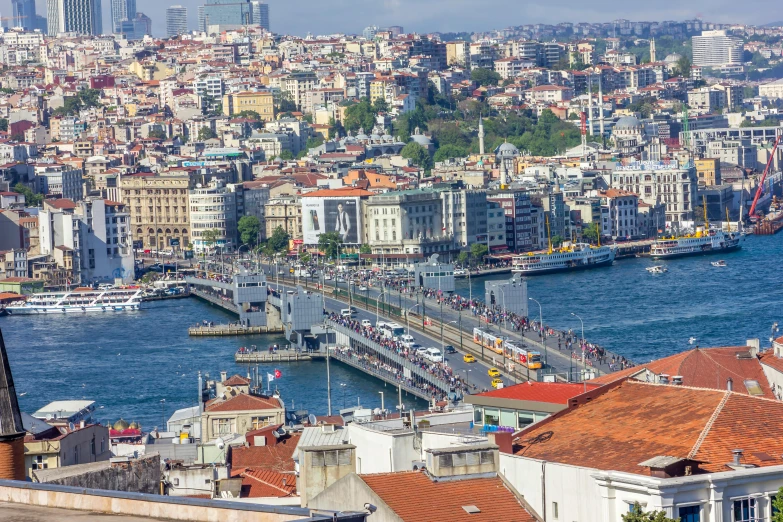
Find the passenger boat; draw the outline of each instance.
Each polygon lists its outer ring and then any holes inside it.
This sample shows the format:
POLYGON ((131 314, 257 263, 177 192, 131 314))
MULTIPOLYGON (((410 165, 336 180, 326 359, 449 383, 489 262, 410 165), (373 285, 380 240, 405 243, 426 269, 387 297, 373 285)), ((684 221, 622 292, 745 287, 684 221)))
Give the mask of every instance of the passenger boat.
POLYGON ((530 253, 526 255, 515 256, 512 260, 512 272, 524 275, 529 275, 595 268, 613 265, 615 257, 615 251, 610 247, 606 246, 596 247, 583 243, 576 243, 559 249, 543 253, 530 253))
POLYGON ((711 262, 711 265, 714 267, 726 267, 727 265, 725 261, 723 260, 718 260, 720 261, 711 262))
POLYGON ((10 315, 33 314, 53 314, 99 312, 119 312, 139 310, 142 302, 142 292, 141 288, 125 289, 109 289, 105 290, 86 288, 65 292, 40 293, 31 295, 26 301, 19 301, 11 303, 5 309, 10 315))
POLYGON ((741 249, 741 243, 746 238, 742 232, 726 232, 716 229, 704 230, 701 226, 695 233, 683 236, 663 238, 655 241, 651 246, 651 256, 657 259, 724 253, 741 249))
POLYGON ((669 272, 667 268, 663 266, 653 266, 651 267, 647 267, 646 269, 649 273, 658 274, 669 272))

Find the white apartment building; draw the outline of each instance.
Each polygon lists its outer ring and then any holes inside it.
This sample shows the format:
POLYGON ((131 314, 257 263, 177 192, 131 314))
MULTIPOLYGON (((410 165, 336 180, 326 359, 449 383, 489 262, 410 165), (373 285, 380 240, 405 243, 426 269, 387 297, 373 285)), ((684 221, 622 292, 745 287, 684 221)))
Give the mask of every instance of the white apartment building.
POLYGON ((605 192, 598 194, 601 198, 603 207, 607 208, 608 212, 608 228, 601 233, 606 235, 610 235, 613 239, 634 237, 640 234, 638 222, 638 196, 633 193, 616 189, 610 189, 605 192))
POLYGON ((759 85, 759 96, 768 98, 773 99, 779 99, 783 98, 783 79, 779 79, 763 84, 759 85))
POLYGON ((706 153, 706 157, 719 159, 721 163, 736 165, 742 167, 755 169, 757 165, 757 147, 751 144, 750 140, 715 140, 707 143, 706 153))
POLYGON ((691 109, 700 110, 711 112, 725 108, 727 105, 727 100, 726 91, 711 87, 701 87, 688 92, 688 104, 691 109))
POLYGON ((56 164, 37 164, 35 167, 35 180, 38 192, 47 196, 57 196, 77 201, 82 198, 82 171, 68 165, 56 164))
POLYGON ((223 181, 213 178, 207 187, 199 187, 189 192, 190 222, 191 226, 190 241, 196 251, 201 252, 218 247, 232 250, 237 247, 237 195, 232 186, 228 188, 223 181), (213 243, 204 240, 204 233, 208 230, 217 230, 217 237, 213 243))
POLYGON ((715 30, 711 31, 702 31, 701 36, 692 36, 693 61, 693 65, 700 67, 718 67, 731 64, 742 64, 742 59, 743 47, 742 40, 727 35, 725 30, 715 30))
POLYGON ((494 69, 504 80, 517 77, 524 69, 535 67, 535 61, 526 61, 522 59, 514 57, 497 59, 494 63, 494 69))
POLYGON ((661 203, 666 206, 666 224, 670 225, 692 220, 696 197, 697 177, 695 169, 691 166, 681 167, 678 161, 674 160, 666 161, 638 161, 616 166, 611 176, 611 187, 638 194, 642 201, 651 205, 661 203))
POLYGON ((440 191, 442 203, 443 227, 445 234, 453 238, 455 249, 467 249, 472 244, 478 242, 487 244, 487 202, 485 190, 473 190, 451 189, 440 191))
POLYGON ((224 83, 222 77, 218 76, 205 76, 194 81, 193 85, 196 92, 199 96, 210 96, 214 98, 221 98, 224 93, 224 83))
POLYGON ((526 101, 530 102, 545 103, 550 104, 569 100, 573 98, 575 92, 571 88, 562 86, 552 85, 541 85, 527 90, 524 92, 526 101))

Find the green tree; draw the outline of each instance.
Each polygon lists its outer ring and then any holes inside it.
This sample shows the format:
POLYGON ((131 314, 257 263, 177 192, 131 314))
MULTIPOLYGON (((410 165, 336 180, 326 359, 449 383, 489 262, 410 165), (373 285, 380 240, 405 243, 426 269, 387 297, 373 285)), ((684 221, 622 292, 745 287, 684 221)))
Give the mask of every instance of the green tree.
POLYGON ((439 162, 443 161, 447 159, 456 158, 466 157, 468 154, 465 148, 457 146, 448 144, 450 145, 440 146, 436 151, 433 158, 435 162, 439 162))
POLYGON ((680 76, 684 78, 690 78, 691 72, 691 61, 687 56, 683 55, 677 60, 676 65, 676 69, 675 73, 680 76))
POLYGON ((459 264, 464 267, 465 265, 466 267, 469 261, 470 257, 470 256, 468 252, 463 251, 459 254, 457 259, 459 264))
POLYGON ((599 227, 597 223, 590 223, 583 229, 582 236, 586 239, 591 243, 597 243, 599 236, 599 227))
POLYGON ((25 196, 25 202, 26 206, 31 207, 35 207, 40 206, 43 200, 43 195, 35 193, 32 189, 20 182, 13 187, 14 191, 25 196))
POLYGON ((307 149, 316 148, 323 144, 324 142, 322 135, 318 134, 314 137, 312 137, 307 140, 306 147, 307 149))
POLYGON ((340 245, 342 244, 342 239, 338 232, 328 232, 320 234, 318 244, 320 250, 330 259, 337 259, 340 245))
POLYGON ((370 246, 366 244, 362 244, 360 248, 360 253, 363 254, 371 254, 372 252, 372 250, 370 246))
POLYGON ((267 241, 265 250, 268 256, 274 255, 275 253, 287 251, 288 250, 290 235, 279 225, 273 232, 267 241))
POLYGON ((249 119, 255 121, 259 121, 262 119, 260 114, 258 112, 251 110, 243 110, 236 114, 234 118, 238 118, 249 119))
POLYGON ((209 127, 202 127, 199 131, 197 137, 198 141, 204 141, 210 139, 217 138, 217 133, 209 127))
POLYGON ((277 101, 277 112, 279 113, 294 112, 298 110, 298 108, 294 100, 292 95, 287 91, 281 91, 277 101))
POLYGON ((295 159, 293 153, 289 150, 283 150, 279 156, 282 160, 287 161, 295 159))
POLYGON ((622 515, 622 522, 679 522, 680 518, 674 519, 667 517, 665 511, 659 511, 643 512, 639 503, 634 503, 634 504, 629 513, 622 515))
POLYGON ((385 113, 389 111, 389 105, 384 98, 378 97, 372 105, 373 112, 377 115, 377 114, 382 112, 385 113))
POLYGON ((471 247, 471 254, 477 264, 481 264, 484 258, 488 253, 488 248, 486 244, 480 243, 474 243, 471 247))
POLYGON ((215 244, 217 240, 220 236, 220 232, 216 229, 207 229, 202 234, 202 241, 205 246, 207 250, 215 244))
POLYGON ((165 140, 167 137, 165 130, 155 129, 149 132, 148 135, 149 138, 155 138, 165 140))
POLYGON ((551 241, 553 249, 558 247, 563 243, 564 239, 561 235, 556 235, 551 237, 551 241))
POLYGON ((311 255, 308 253, 304 253, 299 256, 299 261, 304 264, 308 264, 311 260, 311 255))
POLYGON ((410 159, 413 163, 426 171, 430 170, 433 166, 432 159, 428 151, 423 147, 414 141, 411 141, 404 146, 400 153, 403 158, 410 159))
POLYGON ((1 119, 0 120, 0 131, 7 132, 9 123, 7 119, 3 118, 1 119))
POLYGON ((375 123, 375 113, 369 99, 363 97, 363 99, 347 108, 345 112, 344 126, 347 131, 356 132, 361 128, 368 132, 371 130, 375 123))
POLYGON ((471 71, 471 79, 475 82, 482 86, 496 86, 502 79, 500 75, 496 72, 492 70, 483 68, 476 68, 471 71))
POLYGON ((246 244, 252 246, 256 244, 257 242, 261 224, 257 217, 248 215, 249 216, 244 216, 238 221, 237 228, 240 235, 241 244, 246 244))
POLYGON ((783 522, 783 487, 780 487, 774 498, 772 501, 772 510, 774 514, 772 516, 770 522, 783 522))

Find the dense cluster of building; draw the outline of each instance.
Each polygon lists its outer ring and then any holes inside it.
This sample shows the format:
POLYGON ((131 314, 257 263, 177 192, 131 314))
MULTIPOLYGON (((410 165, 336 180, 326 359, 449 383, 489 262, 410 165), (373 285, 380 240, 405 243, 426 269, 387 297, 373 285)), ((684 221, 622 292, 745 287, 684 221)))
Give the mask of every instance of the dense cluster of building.
MULTIPOLYGON (((778 81, 759 85, 757 95, 741 80, 703 81, 702 71, 736 65, 742 50, 771 50, 752 40, 757 32, 775 36, 777 30, 692 22, 653 24, 534 25, 447 42, 438 35, 406 34, 401 27, 367 27, 361 36, 337 35, 300 38, 269 33, 269 8, 261 2, 209 3, 200 8, 201 30, 187 34, 185 7, 169 7, 169 39, 150 37, 148 19, 137 32, 122 29, 145 18, 131 0, 112 1, 112 37, 85 30, 13 28, 0 33, 0 61, 3 65, 0 117, 6 125, 0 144, 0 250, 6 258, 0 278, 32 278, 49 287, 133 278, 134 254, 236 249, 242 245, 239 223, 244 216, 256 217, 260 227, 253 243, 266 240, 280 227, 297 246, 314 247, 323 232, 337 232, 345 246, 384 264, 411 264, 436 253, 455 256, 480 242, 495 256, 546 248, 550 243, 599 236, 604 241, 648 238, 667 230, 687 230, 707 214, 709 220, 743 221, 770 154, 769 144, 781 134, 775 102, 783 93, 778 81), (493 113, 458 122, 475 144, 466 157, 442 158, 431 166, 402 152, 411 143, 432 157, 441 146, 437 134, 414 128, 400 137, 398 123, 435 93, 461 105, 476 101, 493 113), (513 112, 536 118, 555 116, 582 129, 582 143, 547 157, 535 156, 508 141, 485 149, 486 123, 513 112), (684 76, 678 55, 657 58, 655 38, 692 36, 694 67, 684 76), (376 108, 362 128, 345 130, 353 110, 365 98, 376 108), (649 49, 650 60, 643 63, 624 47, 630 38, 649 49), (498 81, 480 82, 474 74, 484 68, 497 72, 498 81), (572 38, 565 42, 546 38, 565 34, 572 38)), ((760 207, 770 203, 781 176, 773 173, 760 207)))

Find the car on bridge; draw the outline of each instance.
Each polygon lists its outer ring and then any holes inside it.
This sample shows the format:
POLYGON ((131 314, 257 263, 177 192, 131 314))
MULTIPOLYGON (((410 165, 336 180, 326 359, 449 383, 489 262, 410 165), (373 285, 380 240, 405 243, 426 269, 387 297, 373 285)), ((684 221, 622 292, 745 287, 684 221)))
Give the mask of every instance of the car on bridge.
POLYGON ((466 363, 474 363, 476 362, 476 358, 471 354, 468 353, 463 356, 463 361, 466 363))
POLYGON ((491 381, 491 384, 493 388, 498 388, 498 387, 503 385, 503 380, 500 378, 496 378, 491 381))
POLYGON ((493 377, 499 377, 500 375, 500 371, 496 368, 489 368, 488 371, 488 376, 493 377))

